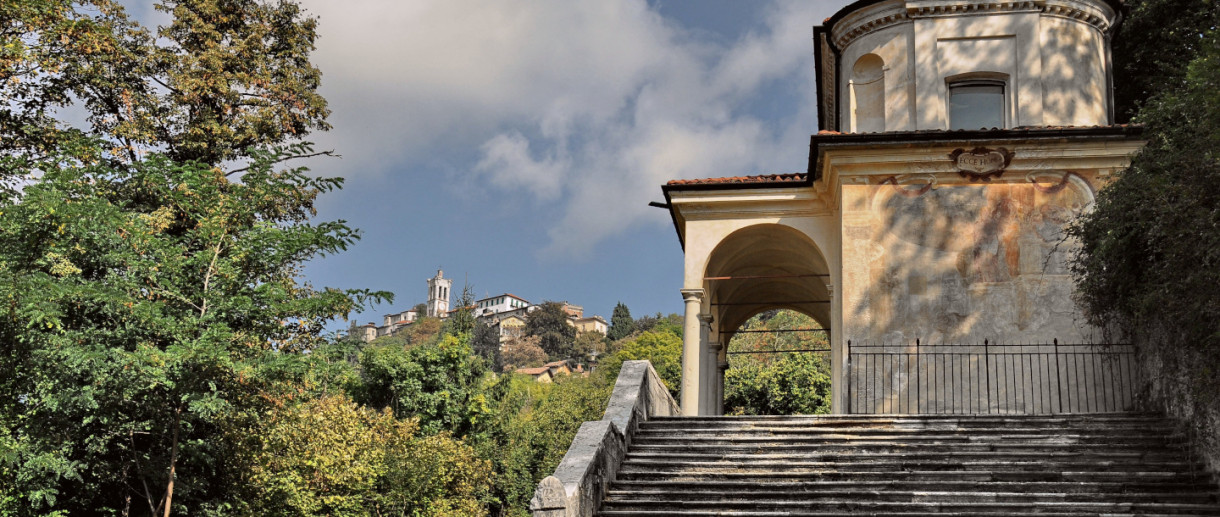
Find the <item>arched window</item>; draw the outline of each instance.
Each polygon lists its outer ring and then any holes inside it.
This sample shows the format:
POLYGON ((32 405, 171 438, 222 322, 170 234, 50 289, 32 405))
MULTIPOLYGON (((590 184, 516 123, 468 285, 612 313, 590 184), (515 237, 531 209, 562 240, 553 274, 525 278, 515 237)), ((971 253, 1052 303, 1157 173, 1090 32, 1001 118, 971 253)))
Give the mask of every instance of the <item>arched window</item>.
POLYGON ((949 129, 985 129, 1006 127, 1006 82, 999 79, 982 79, 975 78, 948 81, 949 129))
POLYGON ((885 107, 884 62, 880 57, 874 54, 866 54, 857 60, 852 70, 851 88, 852 92, 852 105, 854 122, 853 132, 880 132, 885 131, 885 107))

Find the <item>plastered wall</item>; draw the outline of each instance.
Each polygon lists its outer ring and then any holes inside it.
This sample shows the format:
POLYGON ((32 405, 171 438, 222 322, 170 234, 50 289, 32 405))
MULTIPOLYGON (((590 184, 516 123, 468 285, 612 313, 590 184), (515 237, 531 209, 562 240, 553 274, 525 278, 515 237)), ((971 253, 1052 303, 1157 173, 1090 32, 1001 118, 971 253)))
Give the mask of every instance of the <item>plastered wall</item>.
POLYGON ((1054 175, 1032 182, 927 185, 911 184, 849 184, 842 187, 843 224, 842 229, 844 338, 859 343, 912 343, 918 338, 925 344, 1040 341, 1083 342, 1091 338, 1089 329, 1083 327, 1071 300, 1072 283, 1066 264, 1075 243, 1065 238, 1064 226, 1091 203, 1096 178, 1072 172, 1055 180, 1054 175))

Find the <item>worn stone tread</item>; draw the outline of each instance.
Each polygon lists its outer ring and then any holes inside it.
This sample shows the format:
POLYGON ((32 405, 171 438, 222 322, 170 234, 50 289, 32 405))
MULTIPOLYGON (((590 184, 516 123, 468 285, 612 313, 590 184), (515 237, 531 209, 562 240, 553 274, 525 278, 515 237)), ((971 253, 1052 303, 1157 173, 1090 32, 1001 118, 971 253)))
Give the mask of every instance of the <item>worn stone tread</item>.
POLYGON ((1185 438, 1164 416, 1153 414, 1097 414, 1093 415, 996 415, 757 417, 668 417, 642 422, 598 515, 605 517, 726 516, 749 517, 863 515, 917 516, 998 515, 1080 516, 1127 515, 1203 515, 1220 517, 1220 488, 1185 446, 1185 438))

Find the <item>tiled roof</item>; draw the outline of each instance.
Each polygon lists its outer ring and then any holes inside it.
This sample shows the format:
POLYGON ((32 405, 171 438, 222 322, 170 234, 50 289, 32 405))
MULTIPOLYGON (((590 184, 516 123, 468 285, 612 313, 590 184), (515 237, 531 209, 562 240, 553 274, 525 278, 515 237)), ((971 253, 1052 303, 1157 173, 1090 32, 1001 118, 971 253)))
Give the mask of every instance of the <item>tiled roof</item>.
POLYGON ((555 361, 548 363, 547 362, 544 366, 546 367, 559 366, 565 366, 568 362, 564 360, 558 360, 560 361, 555 361))
POLYGON ((515 374, 516 373, 531 375, 540 375, 549 371, 549 368, 542 366, 544 367, 528 368, 523 368, 515 370, 515 374))
POLYGON ((725 177, 717 178, 693 179, 683 179, 671 180, 666 184, 671 185, 696 185, 719 184, 756 184, 779 183, 794 183, 805 182, 807 175, 804 173, 791 173, 787 174, 775 174, 748 176, 725 177))

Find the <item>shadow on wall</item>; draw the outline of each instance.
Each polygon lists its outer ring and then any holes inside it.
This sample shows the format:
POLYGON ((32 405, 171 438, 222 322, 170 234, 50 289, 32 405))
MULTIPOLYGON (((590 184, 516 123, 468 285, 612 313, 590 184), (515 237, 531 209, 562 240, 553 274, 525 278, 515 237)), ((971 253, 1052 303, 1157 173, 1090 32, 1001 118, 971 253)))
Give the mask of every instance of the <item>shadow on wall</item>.
POLYGON ((1124 348, 1101 353, 1086 345, 1096 337, 1093 330, 1085 328, 1071 299, 1073 284, 1066 264, 1076 243, 1065 239, 1064 227, 1093 202, 1092 182, 1076 173, 1049 173, 1036 182, 952 185, 887 183, 844 186, 844 341, 850 340, 850 397, 853 412, 1042 413, 1120 411, 1130 406, 1134 374, 1132 350, 1124 348))

